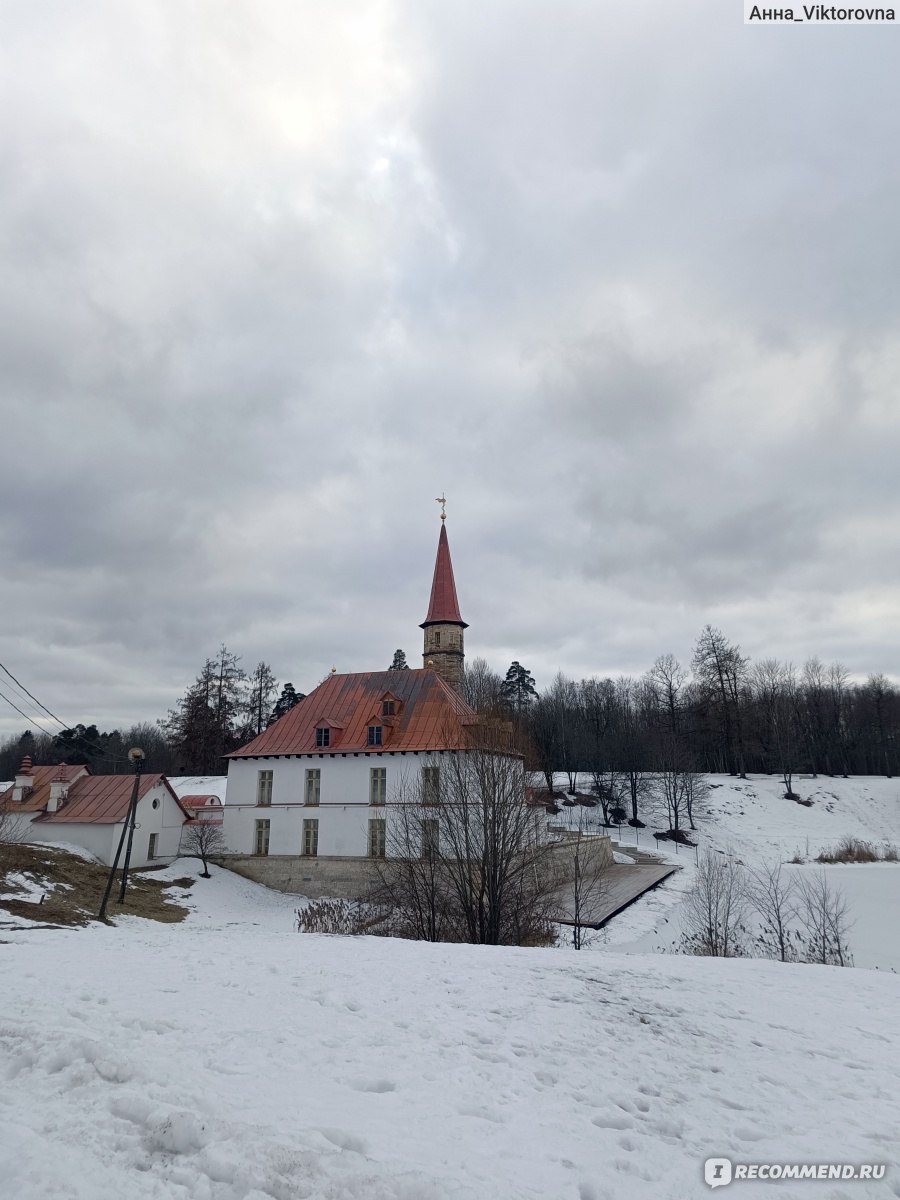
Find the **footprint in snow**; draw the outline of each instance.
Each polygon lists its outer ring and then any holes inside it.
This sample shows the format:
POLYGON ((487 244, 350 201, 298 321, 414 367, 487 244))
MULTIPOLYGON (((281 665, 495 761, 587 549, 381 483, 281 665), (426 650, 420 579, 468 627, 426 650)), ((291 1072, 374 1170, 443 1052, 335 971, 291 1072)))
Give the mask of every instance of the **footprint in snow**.
POLYGON ((605 1128, 617 1130, 628 1130, 633 1128, 633 1122, 631 1118, 623 1114, 609 1113, 611 1114, 597 1114, 592 1119, 592 1123, 599 1128, 605 1128))

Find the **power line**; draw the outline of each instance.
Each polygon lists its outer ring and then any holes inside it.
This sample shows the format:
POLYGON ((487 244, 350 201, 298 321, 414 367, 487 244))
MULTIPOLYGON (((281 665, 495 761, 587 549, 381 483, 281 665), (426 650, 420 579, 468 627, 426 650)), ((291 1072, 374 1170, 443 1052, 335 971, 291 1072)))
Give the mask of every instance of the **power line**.
POLYGON ((0 667, 9 678, 41 709, 59 724, 63 729, 72 728, 67 725, 44 705, 24 687, 21 683, 8 669, 1 661, 0 667))
POLYGON ((24 718, 29 726, 41 733, 47 733, 47 731, 36 725, 30 717, 2 692, 0 692, 0 697, 4 700, 24 718))
MULTIPOLYGON (((21 690, 41 709, 60 725, 61 729, 65 732, 76 728, 65 723, 34 696, 9 670, 1 661, 0 668, 14 683, 21 690)), ((82 737, 81 744, 98 756, 114 763, 120 763, 128 761, 126 757, 115 755, 82 737)), ((33 720, 6 696, 0 691, 0 696, 10 704, 28 723, 32 727, 44 734, 51 734, 49 731, 35 724, 33 720)), ((56 737, 60 735, 51 735, 56 737)))

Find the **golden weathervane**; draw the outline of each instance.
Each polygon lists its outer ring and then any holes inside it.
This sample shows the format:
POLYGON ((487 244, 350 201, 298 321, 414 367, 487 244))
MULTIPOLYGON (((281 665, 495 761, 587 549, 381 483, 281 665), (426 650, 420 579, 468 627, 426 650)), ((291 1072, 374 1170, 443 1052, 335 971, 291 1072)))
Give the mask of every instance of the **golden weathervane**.
POLYGON ((436 502, 441 505, 441 518, 442 522, 446 520, 446 499, 443 495, 440 497, 436 498, 436 502))

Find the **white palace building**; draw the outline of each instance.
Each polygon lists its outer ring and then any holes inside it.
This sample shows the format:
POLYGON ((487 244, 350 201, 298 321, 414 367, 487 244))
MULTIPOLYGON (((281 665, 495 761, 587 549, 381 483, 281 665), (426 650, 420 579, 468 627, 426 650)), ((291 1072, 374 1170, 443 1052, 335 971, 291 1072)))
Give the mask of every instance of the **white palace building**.
POLYGON ((429 607, 424 623, 424 668, 331 675, 291 710, 244 747, 229 756, 224 828, 230 866, 271 885, 314 894, 317 879, 335 895, 335 867, 340 859, 350 893, 360 881, 366 860, 386 854, 388 804, 402 788, 414 787, 419 795, 439 795, 442 761, 468 748, 479 719, 460 694, 464 669, 464 623, 460 613, 443 514, 429 607))

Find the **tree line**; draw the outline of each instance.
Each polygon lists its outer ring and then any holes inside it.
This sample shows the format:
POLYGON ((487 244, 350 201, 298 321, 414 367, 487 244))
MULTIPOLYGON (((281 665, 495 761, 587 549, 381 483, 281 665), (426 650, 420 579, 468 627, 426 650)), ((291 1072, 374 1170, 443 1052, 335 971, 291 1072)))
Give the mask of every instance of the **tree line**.
MULTIPOLYGON (((651 778, 667 792, 667 805, 675 805, 674 826, 691 811, 694 777, 700 773, 779 773, 784 779, 786 794, 793 795, 794 775, 900 774, 900 691, 884 674, 871 674, 864 682, 852 681, 844 666, 812 658, 801 667, 771 658, 752 661, 719 630, 708 625, 699 636, 690 664, 681 664, 672 654, 661 655, 644 675, 572 680, 561 673, 540 693, 529 670, 516 660, 503 678, 478 657, 466 666, 464 696, 475 710, 511 721, 532 769, 542 772, 552 793, 554 773, 565 772, 573 792, 578 774, 591 776, 594 791, 609 812, 622 807, 636 823, 651 778)), ((147 756, 145 769, 173 774, 219 774, 225 770, 224 756, 245 744, 304 698, 289 681, 279 689, 273 669, 264 661, 245 672, 240 657, 222 645, 162 720, 105 732, 92 723, 50 733, 26 731, 0 742, 0 779, 11 779, 26 753, 40 764, 83 763, 98 773, 128 773, 127 748, 140 744, 147 756)), ((405 653, 397 649, 389 669, 407 669, 405 653)))
POLYGON ((0 780, 12 779, 26 754, 38 765, 87 765, 93 773, 124 774, 134 770, 126 755, 132 746, 140 746, 145 752, 144 770, 172 775, 220 775, 227 769, 223 757, 246 743, 304 698, 289 681, 279 689, 271 666, 261 661, 248 673, 241 667, 241 658, 222 644, 216 656, 207 658, 199 673, 164 719, 151 723, 138 723, 122 730, 100 731, 95 724, 81 724, 55 733, 27 730, 0 743, 0 780))
POLYGON ((785 794, 794 799, 793 783, 795 775, 897 774, 900 770, 900 690, 882 674, 872 674, 863 682, 852 681, 845 667, 811 658, 801 667, 771 658, 752 661, 718 629, 707 625, 698 638, 690 664, 683 664, 670 654, 661 655, 643 676, 573 680, 560 673, 540 694, 528 669, 514 661, 504 679, 477 658, 466 671, 466 700, 479 711, 505 714, 519 732, 531 768, 542 773, 551 793, 555 773, 565 773, 573 793, 578 775, 590 776, 594 792, 612 807, 625 807, 636 824, 650 776, 664 792, 676 829, 679 815, 690 811, 695 776, 700 773, 776 773, 784 779, 785 794))

